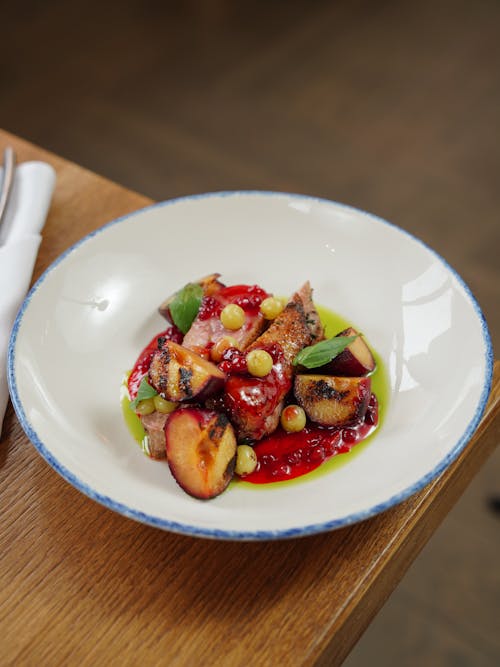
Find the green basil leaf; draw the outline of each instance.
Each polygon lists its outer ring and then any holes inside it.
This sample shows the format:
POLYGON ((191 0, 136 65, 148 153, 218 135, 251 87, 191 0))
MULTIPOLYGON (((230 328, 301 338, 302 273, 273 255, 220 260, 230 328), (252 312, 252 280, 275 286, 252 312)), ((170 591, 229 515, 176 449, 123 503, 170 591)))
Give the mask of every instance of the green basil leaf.
POLYGON ((337 356, 351 343, 358 337, 359 334, 354 336, 337 336, 327 340, 322 341, 314 345, 306 347, 299 352, 293 361, 293 365, 301 365, 309 369, 316 368, 325 365, 337 356))
POLYGON ((198 313, 203 297, 203 290, 200 284, 193 283, 189 283, 176 294, 169 307, 171 316, 174 324, 180 329, 183 334, 187 333, 198 313))
POLYGON ((138 389, 137 395, 135 399, 130 402, 130 406, 133 410, 137 407, 138 403, 144 400, 154 397, 158 392, 148 383, 146 374, 142 379, 138 389))

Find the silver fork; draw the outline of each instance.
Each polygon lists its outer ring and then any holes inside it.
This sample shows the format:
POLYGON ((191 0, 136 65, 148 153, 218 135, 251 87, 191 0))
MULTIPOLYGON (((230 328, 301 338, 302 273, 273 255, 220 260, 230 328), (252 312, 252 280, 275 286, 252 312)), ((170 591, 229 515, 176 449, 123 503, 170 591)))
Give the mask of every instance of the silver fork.
POLYGON ((4 217, 12 187, 15 167, 16 157, 14 150, 10 147, 4 149, 3 162, 3 176, 0 191, 0 228, 4 217))

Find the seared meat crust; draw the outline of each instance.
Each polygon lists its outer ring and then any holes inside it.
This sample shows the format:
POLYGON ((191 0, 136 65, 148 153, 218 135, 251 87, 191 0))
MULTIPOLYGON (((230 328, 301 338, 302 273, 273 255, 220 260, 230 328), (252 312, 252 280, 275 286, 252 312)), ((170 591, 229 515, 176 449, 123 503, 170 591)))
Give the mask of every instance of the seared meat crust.
POLYGON ((232 422, 237 427, 239 441, 259 440, 274 431, 278 424, 285 397, 292 385, 293 367, 293 359, 305 347, 323 336, 323 328, 312 300, 312 291, 308 281, 293 296, 283 311, 262 335, 249 346, 248 350, 279 348, 283 356, 282 361, 274 366, 270 374, 263 378, 231 376, 225 384, 224 403, 232 422))

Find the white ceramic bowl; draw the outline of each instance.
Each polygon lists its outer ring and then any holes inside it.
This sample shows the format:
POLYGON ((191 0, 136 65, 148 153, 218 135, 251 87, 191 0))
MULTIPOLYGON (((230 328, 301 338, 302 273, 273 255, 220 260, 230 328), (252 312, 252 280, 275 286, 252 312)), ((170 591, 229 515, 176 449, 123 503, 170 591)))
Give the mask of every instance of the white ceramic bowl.
POLYGON ((410 496, 443 471, 465 446, 484 411, 492 376, 492 352, 487 328, 477 303, 460 277, 428 247, 402 230, 374 216, 336 203, 297 195, 262 192, 229 192, 194 196, 160 203, 110 223, 69 249, 42 276, 30 292, 16 320, 9 348, 8 373, 12 400, 22 426, 41 455, 74 487, 117 512, 157 527, 187 534, 230 539, 267 539, 305 535, 344 526, 379 513, 410 496), (203 502, 189 497, 177 486, 166 464, 146 459, 128 431, 121 414, 119 395, 121 379, 144 345, 165 326, 156 309, 164 297, 193 279, 217 270, 226 283, 259 283, 278 294, 290 294, 308 278, 315 289, 315 300, 339 313, 360 328, 384 361, 389 373, 390 390, 385 420, 375 439, 347 464, 293 485, 272 484, 249 490, 246 485, 232 485, 222 496, 203 502))

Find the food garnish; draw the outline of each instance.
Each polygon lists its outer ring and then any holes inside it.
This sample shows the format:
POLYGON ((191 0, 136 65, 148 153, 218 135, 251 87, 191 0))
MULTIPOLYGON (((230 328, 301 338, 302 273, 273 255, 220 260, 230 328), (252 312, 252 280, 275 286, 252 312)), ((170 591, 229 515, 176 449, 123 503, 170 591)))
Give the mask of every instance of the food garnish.
POLYGON ((138 389, 137 394, 133 401, 130 402, 130 406, 132 409, 136 409, 139 403, 145 400, 152 398, 157 395, 158 392, 148 383, 147 376, 144 376, 141 381, 138 389))
POLYGON ((201 285, 197 283, 187 283, 174 297, 169 306, 170 314, 173 322, 180 330, 184 335, 189 330, 199 310, 203 296, 203 289, 201 285))
POLYGON ((353 336, 348 336, 334 337, 303 348, 296 356, 293 361, 294 366, 300 365, 310 369, 320 367, 328 363, 342 352, 350 344, 357 338, 357 334, 353 336))

